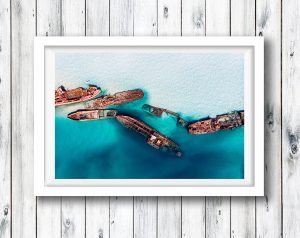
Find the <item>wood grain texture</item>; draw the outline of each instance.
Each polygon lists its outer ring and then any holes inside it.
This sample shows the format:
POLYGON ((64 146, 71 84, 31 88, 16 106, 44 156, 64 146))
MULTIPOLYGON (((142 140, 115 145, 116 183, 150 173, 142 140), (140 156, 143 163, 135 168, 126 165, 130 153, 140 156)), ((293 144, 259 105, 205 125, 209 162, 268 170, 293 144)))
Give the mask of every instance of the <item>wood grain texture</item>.
POLYGON ((12 237, 36 237, 36 199, 33 193, 33 114, 33 38, 36 33, 35 24, 36 16, 35 1, 31 0, 26 1, 12 0, 11 5, 12 23, 11 21, 12 32, 11 43, 13 48, 11 49, 12 55, 11 54, 12 90, 12 165, 12 237))
POLYGON ((173 238, 180 238, 182 233, 181 228, 181 197, 158 197, 158 210, 157 231, 157 237, 160 238, 166 238, 164 237, 173 238))
POLYGON ((134 35, 137 36, 157 36, 157 0, 139 0, 134 2, 134 35))
POLYGON ((205 237, 206 230, 205 229, 205 222, 206 218, 205 214, 206 210, 205 203, 205 197, 182 197, 182 238, 188 238, 205 237))
MULTIPOLYGON (((212 238, 215 237, 230 237, 230 197, 208 197, 206 200, 206 237, 212 238)), ((230 0, 213 0, 206 2, 206 35, 211 36, 220 36, 218 35, 226 36, 230 35, 230 0)))
POLYGON ((205 0, 182 0, 182 35, 185 36, 204 36, 205 34, 206 26, 205 5, 205 0))
POLYGON ((61 230, 61 237, 64 238, 84 238, 85 236, 85 206, 84 197, 68 197, 64 198, 63 196, 62 201, 62 208, 61 217, 62 215, 61 221, 62 225, 61 230))
POLYGON ((133 24, 133 0, 110 0, 110 35, 113 36, 132 36, 134 27, 133 24))
MULTIPOLYGON (((231 238, 245 237, 250 238, 255 236, 255 198, 251 197, 231 197, 231 238)), ((249 0, 231 0, 231 36, 254 36, 256 28, 255 25, 255 1, 249 0)))
POLYGON ((181 35, 181 0, 158 0, 158 35, 161 36, 177 36, 181 35))
POLYGON ((135 197, 134 200, 134 237, 137 238, 156 238, 157 236, 157 206, 158 198, 156 197, 135 197))
POLYGON ((109 10, 110 12, 109 5, 110 0, 101 0, 97 1, 93 0, 86 0, 86 35, 89 36, 108 36, 109 34, 109 10))
POLYGON ((93 237, 104 238, 109 237, 109 208, 110 204, 109 201, 109 197, 87 197, 86 200, 86 237, 93 237))
POLYGON ((256 229, 257 237, 281 237, 282 224, 281 215, 281 156, 281 0, 274 1, 266 0, 258 0, 256 3, 256 30, 257 36, 264 36, 265 42, 265 123, 265 196, 256 199, 256 229))
POLYGON ((282 121, 283 119, 282 128, 282 182, 283 194, 282 198, 283 206, 283 237, 298 237, 300 233, 300 216, 298 212, 300 205, 300 196, 299 183, 300 177, 299 158, 300 160, 299 151, 300 125, 300 102, 299 98, 300 86, 300 74, 299 70, 300 62, 300 48, 299 44, 300 34, 300 12, 300 5, 299 1, 291 0, 283 2, 282 14, 282 32, 284 37, 282 39, 282 121))
POLYGON ((10 1, 0 0, 0 20, 1 24, 0 31, 0 238, 8 238, 11 234, 10 230, 11 228, 11 193, 10 189, 11 185, 11 115, 11 81, 10 60, 11 55, 10 51, 11 47, 10 36, 10 1))
MULTIPOLYGON (((39 238, 48 237, 46 236, 55 238, 61 237, 61 197, 37 197, 37 225, 37 237, 39 238)), ((61 2, 58 0, 38 0, 36 6, 37 4, 37 16, 36 20, 37 34, 39 36, 58 36, 62 34, 61 20, 61 2)))
POLYGON ((133 236, 133 199, 132 197, 111 197, 110 200, 110 238, 132 238, 133 236))

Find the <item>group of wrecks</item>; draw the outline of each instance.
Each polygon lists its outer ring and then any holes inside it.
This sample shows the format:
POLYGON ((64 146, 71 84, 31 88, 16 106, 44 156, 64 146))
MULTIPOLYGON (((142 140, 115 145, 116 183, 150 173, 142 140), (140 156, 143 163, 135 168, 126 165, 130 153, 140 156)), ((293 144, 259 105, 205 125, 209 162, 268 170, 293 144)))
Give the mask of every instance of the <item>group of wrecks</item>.
MULTIPOLYGON (((155 148, 173 152, 176 156, 181 157, 182 153, 179 146, 172 140, 144 122, 131 116, 127 115, 119 114, 117 109, 109 109, 106 107, 125 104, 131 102, 142 99, 145 96, 143 90, 139 89, 130 90, 110 95, 99 96, 102 92, 100 88, 94 85, 89 85, 88 89, 81 87, 67 90, 62 86, 61 86, 55 90, 55 107, 59 106, 83 102, 88 101, 86 107, 70 113, 68 115, 69 119, 80 121, 99 120, 104 119, 115 118, 125 127, 133 130, 146 137, 148 144, 155 148)), ((244 111, 235 111, 217 116, 214 118, 206 118, 191 122, 185 121, 179 114, 167 109, 152 106, 148 104, 144 104, 142 108, 145 111, 155 116, 160 117, 165 113, 176 118, 177 120, 177 125, 186 128, 189 134, 205 134, 219 131, 232 129, 244 125, 244 111)))

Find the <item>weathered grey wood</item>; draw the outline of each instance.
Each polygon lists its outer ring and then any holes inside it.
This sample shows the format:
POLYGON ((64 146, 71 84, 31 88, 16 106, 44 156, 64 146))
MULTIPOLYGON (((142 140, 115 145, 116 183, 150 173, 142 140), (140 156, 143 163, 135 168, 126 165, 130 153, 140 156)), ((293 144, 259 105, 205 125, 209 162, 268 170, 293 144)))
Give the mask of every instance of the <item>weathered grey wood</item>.
MULTIPOLYGON (((251 237, 255 237, 255 198, 251 197, 231 197, 231 238, 240 237, 245 237, 249 238, 251 237)), ((255 1, 249 0, 231 0, 231 35, 236 36, 255 36, 255 1)))
POLYGON ((37 232, 37 237, 40 238, 44 238, 48 237, 55 238, 60 238, 61 236, 61 197, 38 197, 37 200, 37 222, 36 226, 37 232))
POLYGON ((205 197, 182 197, 182 238, 190 238, 205 237, 205 218, 206 220, 205 213, 205 197))
MULTIPOLYGON (((184 238, 205 237, 205 197, 182 197, 182 237, 184 238)), ((182 36, 205 36, 205 0, 182 0, 182 36)))
POLYGON ((134 2, 134 35, 137 36, 156 36, 157 34, 157 0, 140 0, 134 2))
POLYGON ((132 36, 133 34, 133 0, 110 0, 110 35, 113 36, 132 36))
POLYGON ((104 238, 109 237, 109 197, 87 197, 86 200, 86 237, 95 237, 104 238))
POLYGON ((230 237, 230 199, 226 197, 208 197, 206 200, 206 237, 210 238, 221 237, 230 237))
POLYGON ((61 233, 61 237, 66 238, 81 238, 85 237, 85 206, 84 197, 70 197, 64 198, 63 196, 62 201, 62 216, 61 223, 62 221, 61 233))
POLYGON ((225 36, 230 34, 230 1, 228 0, 209 0, 211 1, 206 1, 206 35, 211 36, 225 36))
POLYGON ((12 0, 11 5, 12 23, 11 21, 12 37, 11 36, 12 45, 11 65, 12 79, 12 168, 12 237, 30 237, 34 238, 36 235, 36 199, 33 193, 33 102, 33 38, 35 35, 35 19, 36 15, 35 8, 35 1, 31 0, 26 1, 12 0))
POLYGON ((205 0, 183 0, 182 3, 182 35, 185 36, 192 35, 197 36, 201 36, 205 35, 205 24, 206 26, 205 19, 205 0))
POLYGON ((69 36, 80 36, 85 35, 85 0, 62 0, 62 31, 62 35, 69 36))
MULTIPOLYGON (((230 237, 230 197, 207 197, 206 202, 206 237, 230 237)), ((226 36, 230 35, 230 0, 211 0, 206 2, 206 35, 211 36, 226 36)))
POLYGON ((109 0, 86 0, 86 35, 89 36, 108 36, 109 34, 109 0))
POLYGON ((158 198, 156 197, 135 197, 134 200, 134 237, 137 238, 156 238, 157 236, 157 204, 158 198))
POLYGON ((110 238, 132 238, 133 236, 133 198, 131 197, 111 197, 110 200, 110 238))
MULTIPOLYGON (((134 197, 134 238, 157 238, 157 197, 134 197)), ((134 36, 157 36, 157 0, 141 0, 134 2, 134 36)))
MULTIPOLYGON (((73 198, 69 197, 62 197, 62 218, 61 223, 62 237, 66 237, 79 238, 85 237, 85 197, 75 197, 73 198)), ((85 0, 62 0, 62 34, 68 36, 85 36, 85 0)))
POLYGON ((11 181, 10 177, 11 169, 11 89, 10 52, 11 43, 10 40, 10 1, 0 0, 0 20, 1 24, 0 31, 0 238, 6 238, 10 237, 11 221, 11 195, 10 191, 11 181))
POLYGON ((264 35, 265 43, 265 116, 265 196, 260 198, 256 198, 256 229, 257 237, 281 237, 281 172, 281 0, 272 1, 268 0, 258 0, 256 3, 256 22, 257 26, 256 35, 264 35))
POLYGON ((173 238, 180 238, 181 236, 181 197, 158 197, 158 216, 157 227, 158 231, 157 237, 160 238, 166 238, 164 237, 173 238))
POLYGON ((158 0, 158 34, 161 36, 169 36, 167 35, 176 36, 181 35, 181 0, 158 0))
MULTIPOLYGON (((37 232, 37 237, 41 238, 48 237, 61 237, 61 197, 37 197, 37 222, 36 226, 37 232)), ((37 19, 36 17, 37 35, 40 36, 57 36, 61 35, 61 2, 58 0, 38 0, 37 3, 37 19)))
POLYGON ((300 86, 300 74, 299 70, 300 62, 300 48, 299 44, 300 34, 300 6, 299 1, 293 0, 290 0, 283 2, 282 15, 282 106, 282 178, 282 183, 283 195, 282 199, 283 207, 283 237, 299 237, 300 231, 300 216, 298 212, 300 208, 300 192, 299 185, 300 177, 299 158, 300 160, 299 151, 300 125, 300 102, 299 98, 300 86))

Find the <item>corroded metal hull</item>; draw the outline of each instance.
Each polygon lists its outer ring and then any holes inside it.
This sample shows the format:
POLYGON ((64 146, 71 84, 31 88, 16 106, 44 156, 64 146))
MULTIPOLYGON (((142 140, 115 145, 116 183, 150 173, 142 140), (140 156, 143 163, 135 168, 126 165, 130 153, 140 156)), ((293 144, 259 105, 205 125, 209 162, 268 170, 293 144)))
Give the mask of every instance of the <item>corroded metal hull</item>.
POLYGON ((55 91, 55 106, 59 106, 77 103, 87 101, 94 98, 100 94, 102 90, 98 87, 90 85, 89 88, 85 89, 80 87, 81 88, 70 89, 72 90, 67 90, 62 86, 61 86, 56 90, 55 91))
POLYGON ((235 128, 244 125, 244 111, 235 111, 235 112, 219 115, 214 118, 209 118, 200 120, 189 125, 188 126, 188 132, 191 134, 204 134, 216 132, 222 130, 227 130, 235 128))
POLYGON ((90 102, 89 103, 88 108, 104 108, 109 106, 118 105, 129 103, 140 99, 144 97, 144 92, 140 89, 136 89, 134 90, 130 90, 122 92, 117 93, 113 95, 108 95, 100 97, 90 102))
POLYGON ((176 156, 181 157, 182 153, 179 146, 177 144, 167 137, 163 135, 145 123, 134 118, 129 116, 121 115, 117 115, 116 117, 119 122, 127 128, 131 129, 139 133, 145 137, 147 138, 147 143, 153 147, 157 149, 165 149, 175 153, 176 156))
POLYGON ((74 120, 82 121, 97 120, 112 118, 116 117, 117 113, 117 111, 115 110, 109 110, 100 109, 96 110, 78 110, 69 114, 68 113, 68 118, 74 120))

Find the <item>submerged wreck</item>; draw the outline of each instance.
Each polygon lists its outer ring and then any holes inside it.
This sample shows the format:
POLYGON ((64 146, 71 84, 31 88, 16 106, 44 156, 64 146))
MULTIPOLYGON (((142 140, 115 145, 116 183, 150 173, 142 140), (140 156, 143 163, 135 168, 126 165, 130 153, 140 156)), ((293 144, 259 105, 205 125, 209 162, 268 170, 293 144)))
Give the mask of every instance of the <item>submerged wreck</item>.
POLYGON ((104 108, 110 106, 123 104, 138 100, 144 97, 144 92, 140 89, 134 89, 136 90, 131 90, 115 93, 117 94, 110 95, 106 95, 93 100, 93 101, 90 102, 88 106, 90 108, 104 108))
POLYGON ((96 120, 107 119, 116 117, 117 113, 117 110, 112 110, 106 109, 108 110, 102 109, 89 110, 81 109, 83 110, 78 110, 74 112, 69 113, 68 116, 69 119, 81 121, 96 120))
POLYGON ((177 144, 167 137, 161 134, 157 131, 145 123, 129 116, 121 115, 117 115, 116 118, 122 125, 139 133, 145 137, 147 138, 147 143, 156 149, 168 150, 169 151, 173 152, 176 156, 181 157, 182 153, 179 146, 177 144))
POLYGON ((86 89, 81 87, 73 89, 68 90, 63 87, 65 86, 61 86, 55 90, 55 106, 59 106, 76 103, 83 102, 91 99, 97 96, 101 93, 101 89, 99 87, 92 85, 91 85, 86 89))
POLYGON ((153 106, 148 104, 144 104, 142 108, 145 111, 151 114, 152 115, 159 117, 162 117, 163 113, 167 113, 165 114, 175 117, 177 120, 177 125, 179 125, 184 127, 188 124, 187 123, 183 118, 181 118, 179 114, 174 112, 167 109, 162 108, 153 106))
POLYGON ((216 132, 222 130, 227 130, 235 128, 244 125, 244 111, 235 111, 233 112, 224 114, 216 116, 215 118, 210 118, 202 119, 196 122, 189 124, 187 128, 188 128, 188 132, 191 134, 204 134, 216 132))

